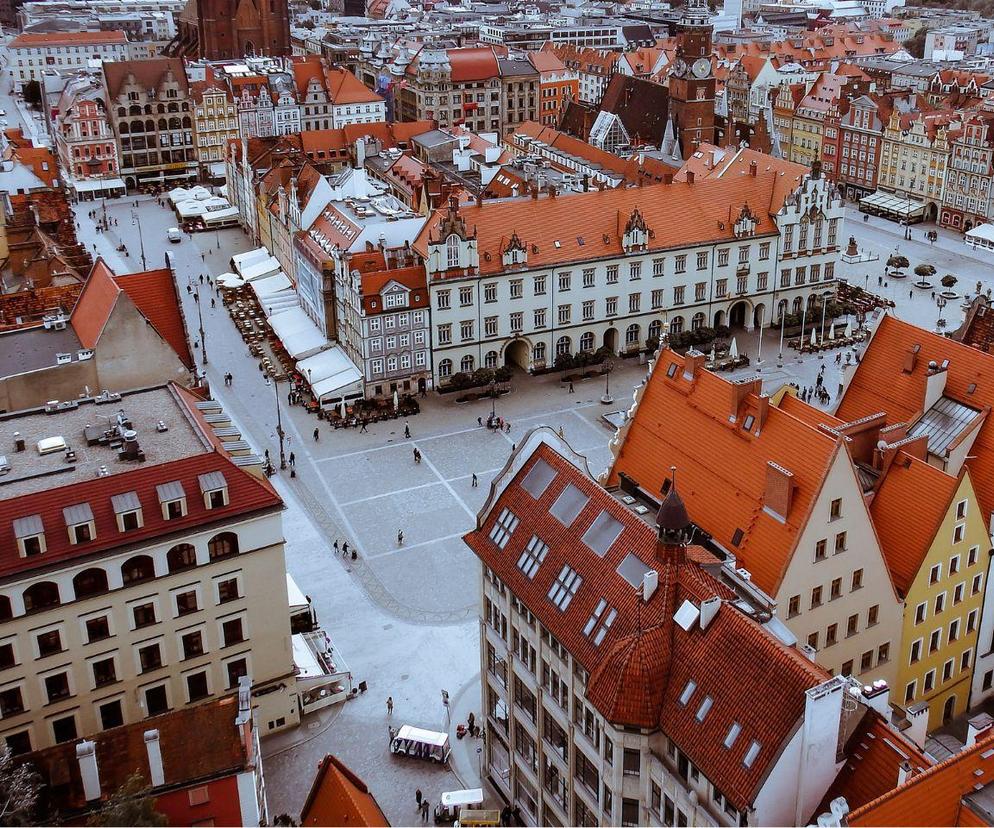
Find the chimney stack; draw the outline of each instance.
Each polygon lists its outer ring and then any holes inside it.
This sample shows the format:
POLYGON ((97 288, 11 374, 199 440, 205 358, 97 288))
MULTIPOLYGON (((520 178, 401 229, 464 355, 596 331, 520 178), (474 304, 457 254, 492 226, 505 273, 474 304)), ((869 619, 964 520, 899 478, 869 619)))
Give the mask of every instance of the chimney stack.
POLYGON ((994 720, 989 713, 981 713, 968 720, 968 726, 967 737, 965 747, 972 747, 980 737, 989 732, 994 724, 994 720))
POLYGON ((897 785, 900 786, 906 783, 912 774, 912 767, 908 761, 905 760, 900 763, 898 775, 897 785))
POLYGON ((87 802, 101 799, 101 788, 94 741, 84 740, 76 744, 76 755, 79 766, 84 795, 87 802))
POLYGON ((686 180, 689 185, 693 185, 695 180, 695 173, 691 170, 686 171, 686 180))
POLYGON ((642 589, 644 602, 648 602, 658 587, 658 572, 655 570, 650 570, 643 575, 643 582, 642 589))
POLYGON ((773 461, 768 461, 767 465, 766 484, 764 499, 764 503, 766 510, 773 513, 785 521, 788 517, 791 505, 794 484, 793 473, 773 461))
POLYGON ((685 355, 684 362, 684 375, 685 379, 692 380, 698 375, 703 368, 706 359, 706 355, 694 349, 690 349, 685 355))
POLYGON ((165 784, 164 771, 159 740, 159 732, 156 728, 144 732, 144 739, 148 757, 151 785, 153 787, 159 787, 165 784))
POLYGON ((749 172, 750 176, 755 177, 757 176, 757 164, 755 161, 751 161, 749 167, 749 172))

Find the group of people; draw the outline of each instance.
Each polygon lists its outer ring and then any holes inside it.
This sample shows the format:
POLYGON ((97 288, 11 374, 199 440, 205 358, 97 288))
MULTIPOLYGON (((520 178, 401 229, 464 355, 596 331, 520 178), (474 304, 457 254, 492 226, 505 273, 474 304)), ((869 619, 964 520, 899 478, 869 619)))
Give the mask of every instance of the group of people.
MULTIPOLYGON (((335 555, 341 554, 344 559, 348 559, 351 555, 351 560, 355 561, 358 557, 357 551, 354 547, 350 548, 348 542, 344 541, 340 547, 338 540, 336 539, 333 544, 333 548, 335 555)), ((392 699, 391 701, 391 711, 392 709, 392 699)))
POLYGON ((488 429, 496 431, 502 431, 505 433, 510 433, 511 427, 511 423, 498 416, 491 414, 484 423, 482 416, 478 418, 478 425, 482 427, 485 425, 488 429))

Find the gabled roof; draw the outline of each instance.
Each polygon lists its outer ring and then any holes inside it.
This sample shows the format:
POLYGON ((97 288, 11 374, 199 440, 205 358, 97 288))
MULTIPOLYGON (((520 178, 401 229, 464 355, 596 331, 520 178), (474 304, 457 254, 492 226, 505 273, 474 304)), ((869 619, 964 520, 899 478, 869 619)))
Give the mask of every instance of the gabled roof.
POLYGON ((170 73, 179 86, 181 98, 187 94, 188 82, 183 62, 181 58, 153 58, 151 59, 113 62, 109 61, 103 63, 102 67, 109 96, 114 99, 119 95, 122 87, 130 75, 134 77, 135 83, 145 90, 158 90, 161 82, 170 73))
POLYGON ((170 269, 158 269, 113 277, 116 284, 122 288, 142 314, 165 341, 171 346, 185 366, 192 370, 195 366, 190 347, 174 276, 170 269))
POLYGON ((325 81, 331 102, 335 105, 382 103, 384 99, 364 85, 354 74, 344 68, 336 68, 332 69, 325 69, 325 81))
POLYGON ((994 508, 994 423, 988 411, 994 403, 994 356, 903 321, 888 314, 883 316, 838 406, 837 415, 848 422, 879 412, 886 412, 888 423, 911 422, 922 413, 925 399, 926 376, 929 362, 949 360, 943 395, 969 407, 987 412, 966 462, 987 523, 994 508), (903 371, 905 363, 915 346, 920 346, 913 370, 903 371))
POLYGON ((8 44, 7 48, 75 46, 80 47, 93 45, 97 46, 117 44, 127 45, 127 37, 125 32, 120 30, 109 31, 53 32, 35 33, 22 33, 18 35, 8 44))
POLYGON ((990 824, 990 814, 986 813, 983 806, 970 801, 971 796, 994 783, 994 735, 989 735, 945 761, 911 777, 905 784, 886 793, 849 814, 849 824, 855 826, 909 826, 916 825, 953 826, 990 824))
POLYGON ((701 565, 715 560, 706 550, 659 541, 655 528, 642 520, 555 449, 570 449, 539 429, 526 436, 491 490, 491 499, 478 518, 478 528, 464 537, 469 546, 589 673, 587 699, 615 724, 662 729, 739 810, 751 805, 804 713, 806 691, 828 680, 827 674, 793 648, 787 647, 733 605, 734 593, 701 565), (697 606, 714 597, 721 603, 706 629, 695 623, 684 628, 672 618, 686 600, 697 606), (582 580, 563 609, 552 600, 558 585, 571 570, 582 580), (502 548, 491 537, 505 509, 520 521, 502 548), (529 578, 522 563, 534 536, 549 547, 529 578), (646 602, 638 588, 647 570, 658 571, 658 586, 646 602), (748 767, 744 759, 754 741, 760 749, 748 767), (735 740, 724 746, 734 722, 740 726, 735 740), (598 627, 615 610, 602 638, 598 627), (611 531, 594 530, 614 521, 611 531), (560 509, 560 496, 572 505, 560 509), (707 697, 705 716, 697 716, 707 697))
POLYGON ((387 819, 366 784, 339 759, 331 755, 326 755, 321 761, 300 815, 300 826, 389 826, 387 819))
POLYGON ((763 591, 774 597, 823 482, 840 449, 839 439, 772 405, 763 422, 760 418, 760 401, 756 393, 743 394, 739 386, 699 367, 688 379, 686 359, 668 349, 661 351, 609 472, 608 485, 617 485, 622 472, 648 492, 659 492, 668 469, 675 465, 681 493, 693 522, 734 555, 763 591), (766 510, 766 482, 770 462, 792 473, 793 491, 788 514, 782 519, 766 510), (749 414, 755 418, 751 432, 742 428, 749 414))
POLYGON ((90 349, 94 348, 115 306, 121 289, 115 281, 113 272, 102 259, 98 258, 91 269, 89 276, 70 318, 71 323, 84 348, 90 349))

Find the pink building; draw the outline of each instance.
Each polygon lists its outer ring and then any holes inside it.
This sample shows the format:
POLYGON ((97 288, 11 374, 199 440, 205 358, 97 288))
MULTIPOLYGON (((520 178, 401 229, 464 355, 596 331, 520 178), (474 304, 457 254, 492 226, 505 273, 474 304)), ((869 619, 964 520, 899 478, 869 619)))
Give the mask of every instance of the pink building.
POLYGON ((108 118, 102 87, 97 80, 81 74, 67 82, 58 104, 58 119, 55 133, 57 154, 68 183, 82 199, 123 193, 126 187, 119 175, 119 162, 115 140, 108 118))

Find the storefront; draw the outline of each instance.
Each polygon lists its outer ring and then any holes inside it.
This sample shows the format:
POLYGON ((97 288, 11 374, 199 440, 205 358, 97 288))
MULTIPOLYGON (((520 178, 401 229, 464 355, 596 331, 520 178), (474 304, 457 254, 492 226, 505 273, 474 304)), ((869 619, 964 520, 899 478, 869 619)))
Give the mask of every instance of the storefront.
POLYGON ((878 191, 859 200, 859 208, 861 212, 882 217, 905 224, 919 223, 924 220, 926 208, 924 203, 912 200, 910 197, 878 191))

